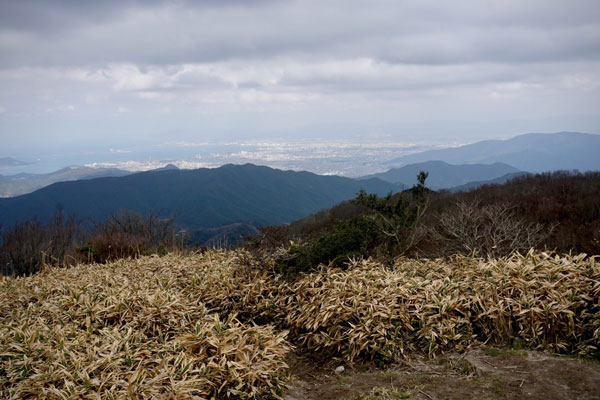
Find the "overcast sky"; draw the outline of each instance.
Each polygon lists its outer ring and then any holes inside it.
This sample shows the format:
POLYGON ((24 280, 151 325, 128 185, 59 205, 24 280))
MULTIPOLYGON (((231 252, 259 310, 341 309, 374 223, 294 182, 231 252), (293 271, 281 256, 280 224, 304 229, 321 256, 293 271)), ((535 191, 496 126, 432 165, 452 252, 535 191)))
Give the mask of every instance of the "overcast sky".
POLYGON ((287 140, 321 137, 328 139, 460 142, 507 137, 526 132, 581 131, 600 133, 600 9, 598 0, 406 1, 304 0, 162 1, 0 0, 0 156, 50 149, 84 150, 100 146, 115 148, 130 146, 134 143, 188 142, 269 138, 287 140))

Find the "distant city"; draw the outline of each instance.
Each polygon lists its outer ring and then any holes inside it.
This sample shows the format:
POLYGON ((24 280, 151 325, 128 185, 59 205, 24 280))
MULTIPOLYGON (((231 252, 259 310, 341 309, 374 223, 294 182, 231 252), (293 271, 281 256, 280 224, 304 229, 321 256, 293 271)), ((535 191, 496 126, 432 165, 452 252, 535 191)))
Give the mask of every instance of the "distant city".
POLYGON ((351 177, 356 177, 384 171, 388 169, 384 163, 391 159, 431 149, 448 147, 450 145, 389 142, 375 142, 351 143, 340 141, 312 141, 281 142, 273 141, 210 143, 176 142, 141 148, 109 149, 104 152, 80 154, 53 154, 34 157, 14 157, 21 161, 25 161, 26 165, 8 166, 0 169, 0 175, 6 176, 22 173, 48 173, 70 166, 84 166, 94 168, 113 168, 130 171, 142 171, 160 168, 170 164, 182 169, 213 168, 229 163, 236 164, 252 163, 280 169, 303 170, 323 175, 337 175, 351 177))

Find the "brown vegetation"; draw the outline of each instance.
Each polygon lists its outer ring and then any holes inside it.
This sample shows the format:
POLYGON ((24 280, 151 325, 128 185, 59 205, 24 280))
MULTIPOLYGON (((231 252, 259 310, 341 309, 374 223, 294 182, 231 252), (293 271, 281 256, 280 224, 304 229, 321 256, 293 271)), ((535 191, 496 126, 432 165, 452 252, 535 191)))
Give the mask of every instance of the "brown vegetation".
MULTIPOLYGON (((445 191, 429 193, 426 204, 427 208, 419 220, 419 226, 411 231, 403 239, 411 246, 403 246, 391 256, 405 255, 435 258, 440 257, 449 257, 456 254, 486 256, 509 256, 516 251, 524 252, 533 247, 541 251, 549 250, 561 253, 573 253, 600 254, 600 172, 584 173, 560 171, 548 173, 518 177, 502 185, 488 185, 466 192, 452 193, 445 191)), ((369 209, 362 204, 347 202, 286 226, 262 228, 262 234, 247 241, 246 246, 249 250, 272 252, 274 248, 289 247, 290 240, 299 243, 316 241, 332 232, 339 221, 351 221, 369 216, 369 209)), ((411 200, 410 190, 390 197, 390 206, 411 200)), ((364 255, 381 256, 377 251, 367 251, 364 255)), ((383 239, 375 238, 380 244, 383 239)))
POLYGON ((95 262, 105 262, 129 257, 133 258, 154 253, 165 254, 168 250, 172 250, 178 246, 178 241, 184 241, 175 237, 173 218, 163 219, 154 214, 144 216, 134 213, 123 212, 109 217, 103 222, 95 224, 87 244, 78 250, 85 254, 95 262))
POLYGON ((0 274, 5 275, 29 275, 38 271, 45 263, 59 266, 73 265, 78 261, 78 257, 74 257, 73 249, 81 239, 81 224, 72 217, 64 217, 60 211, 45 224, 36 219, 20 224, 16 224, 1 235, 0 242, 0 274))
MULTIPOLYGON (((600 254, 600 243, 596 241, 600 227, 600 172, 589 172, 585 173, 559 171, 518 177, 502 185, 487 185, 468 192, 452 194, 443 193, 431 201, 431 215, 435 216, 451 208, 458 201, 469 203, 477 202, 480 207, 507 205, 511 208, 513 215, 526 224, 540 224, 549 235, 535 247, 541 250, 549 249, 564 253, 572 252, 577 253, 600 254)), ((437 243, 423 244, 424 251, 438 244, 437 243)))
POLYGON ((286 357, 293 343, 300 352, 351 360, 374 360, 385 364, 413 352, 435 355, 467 349, 478 343, 510 344, 516 341, 529 347, 599 357, 600 334, 600 267, 597 259, 584 256, 516 255, 509 259, 487 260, 463 257, 435 261, 400 259, 393 268, 370 260, 355 260, 344 270, 323 268, 290 282, 273 272, 274 261, 256 259, 244 251, 210 251, 190 256, 167 255, 117 261, 103 265, 81 265, 71 268, 50 268, 27 278, 4 277, 0 282, 0 393, 3 398, 43 397, 116 398, 170 397, 175 398, 265 398, 281 396, 286 374, 286 357))
POLYGON ((102 263, 128 257, 135 258, 142 255, 157 254, 165 254, 169 251, 180 250, 184 247, 185 236, 175 232, 173 219, 162 219, 154 214, 143 215, 127 212, 111 216, 103 222, 94 223, 91 227, 73 217, 65 217, 59 212, 45 224, 36 219, 23 223, 17 224, 4 232, 0 230, 0 274, 5 275, 31 275, 46 266, 64 267, 82 263, 102 263))
POLYGON ((450 350, 462 350, 477 342, 509 343, 516 339, 536 348, 596 355, 600 338, 600 269, 596 259, 583 256, 563 257, 529 253, 523 256, 517 254, 511 258, 485 261, 477 258, 458 257, 448 261, 434 261, 401 259, 393 269, 369 260, 353 261, 347 270, 322 268, 291 282, 270 273, 268 269, 219 267, 207 277, 206 284, 214 289, 202 293, 200 298, 208 307, 215 307, 222 313, 236 313, 243 320, 258 322, 270 321, 289 331, 291 340, 304 351, 341 356, 349 360, 360 358, 390 360, 404 352, 417 350, 432 354, 450 350))
POLYGON ((5 398, 158 398, 248 398, 256 396, 276 396, 280 391, 286 368, 284 358, 290 347, 285 342, 285 333, 276 333, 272 327, 240 323, 233 314, 221 317, 212 313, 198 301, 199 294, 208 289, 201 280, 190 278, 211 272, 212 265, 229 265, 235 262, 235 254, 213 252, 205 256, 149 258, 117 262, 103 266, 83 265, 66 269, 49 269, 27 278, 2 278, 0 287, 0 397, 5 398))

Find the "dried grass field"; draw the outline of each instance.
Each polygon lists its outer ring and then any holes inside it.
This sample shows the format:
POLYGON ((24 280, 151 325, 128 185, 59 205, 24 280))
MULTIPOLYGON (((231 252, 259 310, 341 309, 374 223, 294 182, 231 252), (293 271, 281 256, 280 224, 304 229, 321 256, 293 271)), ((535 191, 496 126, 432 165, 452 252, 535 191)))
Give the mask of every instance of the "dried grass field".
POLYGON ((600 357, 600 265, 595 258, 583 256, 516 255, 509 259, 487 260, 459 257, 446 261, 402 259, 392 268, 367 260, 352 261, 346 270, 324 268, 289 282, 272 272, 270 261, 260 261, 241 251, 210 251, 203 254, 155 256, 98 265, 83 265, 61 269, 49 268, 33 276, 17 278, 4 277, 0 282, 0 398, 217 398, 277 398, 283 396, 288 376, 288 360, 292 352, 339 358, 345 362, 371 360, 384 365, 413 353, 435 356, 448 352, 462 352, 479 343, 503 345, 518 341, 528 348, 600 357))

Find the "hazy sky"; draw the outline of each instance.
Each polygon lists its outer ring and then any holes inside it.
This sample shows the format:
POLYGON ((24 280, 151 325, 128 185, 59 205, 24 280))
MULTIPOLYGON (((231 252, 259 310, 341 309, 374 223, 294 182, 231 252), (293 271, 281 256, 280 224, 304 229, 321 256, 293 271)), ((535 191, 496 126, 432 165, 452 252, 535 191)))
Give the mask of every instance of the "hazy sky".
POLYGON ((307 0, 163 1, 0 0, 0 156, 37 151, 86 151, 100 146, 117 149, 141 143, 190 142, 267 138, 296 139, 322 137, 330 139, 460 142, 505 137, 527 132, 584 131, 600 134, 600 8, 598 0, 404 1, 307 0))

